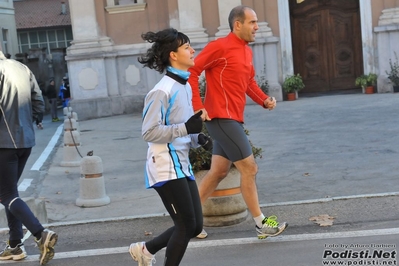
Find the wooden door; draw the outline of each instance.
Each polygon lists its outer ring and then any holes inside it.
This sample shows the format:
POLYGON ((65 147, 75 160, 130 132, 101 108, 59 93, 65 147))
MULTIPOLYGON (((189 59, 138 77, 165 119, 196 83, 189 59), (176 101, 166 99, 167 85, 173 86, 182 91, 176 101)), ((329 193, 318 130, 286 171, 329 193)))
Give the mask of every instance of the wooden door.
POLYGON ((355 88, 355 80, 363 71, 362 52, 359 7, 359 0, 306 0, 298 5, 296 0, 290 0, 291 22, 294 69, 294 73, 300 73, 303 78, 305 85, 303 92, 324 92, 340 90, 346 90, 355 88))

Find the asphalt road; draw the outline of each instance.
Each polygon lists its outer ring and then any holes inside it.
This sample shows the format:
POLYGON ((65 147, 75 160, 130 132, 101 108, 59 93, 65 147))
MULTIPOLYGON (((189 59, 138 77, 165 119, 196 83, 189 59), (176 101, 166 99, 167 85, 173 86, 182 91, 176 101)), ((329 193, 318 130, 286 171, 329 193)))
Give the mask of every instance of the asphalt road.
MULTIPOLYGON (((395 192, 399 191, 397 155, 399 120, 395 113, 398 94, 386 95, 337 97, 333 96, 314 101, 307 99, 291 103, 280 103, 279 112, 267 112, 268 118, 274 124, 268 124, 263 120, 259 120, 252 108, 246 114, 246 126, 250 131, 250 138, 256 139, 256 144, 263 147, 267 159, 259 161, 259 179, 269 176, 268 180, 258 184, 264 213, 272 213, 290 224, 282 236, 259 241, 255 236, 252 221, 249 217, 246 222, 233 226, 217 228, 206 228, 209 234, 208 239, 191 241, 181 265, 279 265, 283 266, 344 265, 397 265, 396 253, 399 245, 399 197, 395 192), (308 219, 325 213, 332 217, 333 225, 323 227, 308 219), (294 124, 294 119, 300 119, 304 123, 294 124), (328 103, 329 109, 319 108, 328 103), (309 199, 321 199, 316 201, 305 202, 309 199), (316 131, 318 138, 311 138, 316 131), (267 176, 262 173, 266 171, 270 171, 267 176), (263 137, 273 135, 272 139, 263 137)), ((52 228, 60 235, 56 250, 56 257, 47 265, 137 265, 128 255, 128 247, 131 242, 144 241, 161 232, 172 223, 168 216, 142 219, 105 221, 93 223, 78 222, 61 225, 54 224, 52 228)), ((47 159, 41 157, 52 137, 62 123, 51 123, 46 116, 45 129, 41 132, 23 175, 22 181, 31 179, 25 191, 20 191, 22 197, 39 195, 47 169, 55 153, 49 151, 47 159), (30 170, 41 160, 45 164, 41 171, 30 170)), ((26 265, 38 265, 38 251, 30 237, 25 243, 29 257, 20 264, 26 265)), ((162 250, 157 256, 157 265, 162 265, 164 254, 162 250)), ((1 231, 0 239, 7 239, 6 233, 1 231)), ((0 262, 0 264, 10 264, 14 262, 0 262)))
MULTIPOLYGON (((397 254, 399 243, 399 217, 397 213, 392 211, 399 208, 396 197, 380 197, 376 198, 351 199, 284 207, 282 212, 298 218, 293 220, 285 233, 277 237, 260 240, 256 238, 251 219, 238 225, 219 228, 206 228, 210 235, 206 240, 193 239, 190 243, 181 265, 193 266, 202 265, 270 265, 293 266, 340 265, 397 265, 397 254), (310 223, 307 215, 309 208, 318 214, 325 213, 334 214, 333 226, 322 227, 315 223, 310 223), (362 250, 364 259, 359 257, 362 250), (343 264, 337 264, 340 260, 343 264), (357 258, 353 254, 357 253, 357 258)), ((138 265, 130 258, 128 247, 131 242, 146 241, 172 224, 168 216, 158 218, 70 225, 52 227, 59 235, 55 258, 47 265, 85 265, 89 266, 108 265, 138 265)), ((30 255, 21 265, 37 265, 38 251, 30 237, 25 243, 26 249, 30 255)), ((164 250, 155 255, 158 261, 155 265, 162 265, 164 250)), ((0 264, 13 264, 13 262, 0 262, 0 264)))

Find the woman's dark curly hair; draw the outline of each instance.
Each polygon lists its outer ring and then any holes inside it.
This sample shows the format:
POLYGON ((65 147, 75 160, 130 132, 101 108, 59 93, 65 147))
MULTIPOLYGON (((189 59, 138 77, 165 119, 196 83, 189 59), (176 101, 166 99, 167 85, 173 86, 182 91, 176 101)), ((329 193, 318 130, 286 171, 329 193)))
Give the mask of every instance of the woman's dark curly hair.
POLYGON ((163 73, 166 67, 170 65, 169 57, 171 52, 177 52, 178 48, 182 45, 190 42, 189 38, 184 34, 172 28, 170 28, 155 33, 153 32, 148 32, 141 35, 142 39, 154 44, 148 49, 146 54, 137 59, 140 63, 144 65, 143 67, 148 67, 157 71, 163 73))

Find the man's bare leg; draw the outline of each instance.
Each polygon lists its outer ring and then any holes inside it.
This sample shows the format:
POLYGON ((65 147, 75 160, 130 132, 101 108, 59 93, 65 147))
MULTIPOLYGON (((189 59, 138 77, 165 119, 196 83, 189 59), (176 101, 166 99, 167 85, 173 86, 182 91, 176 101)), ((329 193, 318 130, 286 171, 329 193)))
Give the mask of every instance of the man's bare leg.
POLYGON ((256 176, 258 167, 252 154, 246 158, 233 163, 241 174, 241 192, 244 200, 252 216, 256 217, 262 214, 259 204, 258 193, 256 183, 256 176))
MULTIPOLYGON (((258 167, 252 154, 246 158, 236 162, 234 164, 239 171, 241 176, 241 190, 243 198, 253 218, 260 216, 264 217, 260 208, 256 183, 256 176, 258 167)), ((215 190, 217 186, 226 176, 231 166, 231 162, 222 156, 214 155, 212 157, 212 168, 205 176, 199 186, 199 191, 201 199, 201 203, 203 204, 215 190)), ((288 224, 284 222, 279 225, 276 220, 276 225, 268 225, 264 224, 258 226, 257 229, 258 238, 263 239, 269 236, 275 236, 284 231, 288 224)), ((206 238, 207 234, 204 229, 196 238, 206 238)))
POLYGON ((241 175, 241 189, 242 195, 252 216, 257 224, 256 229, 257 235, 259 239, 264 239, 270 236, 276 236, 282 233, 288 225, 286 222, 280 223, 277 222, 277 217, 273 215, 266 218, 263 214, 260 208, 259 204, 258 193, 256 183, 256 176, 258 168, 253 155, 234 163, 241 175))
MULTIPOLYGON (((199 185, 199 193, 201 201, 201 204, 204 204, 205 202, 215 190, 220 182, 226 177, 229 170, 231 166, 231 162, 227 159, 219 155, 212 155, 211 168, 205 176, 199 185)), ((203 229, 202 232, 196 237, 202 239, 207 237, 207 232, 203 229)))
POLYGON ((205 202, 215 190, 220 182, 226 177, 231 166, 231 162, 227 159, 221 156, 217 155, 212 155, 211 168, 208 172, 204 177, 199 186, 199 192, 201 200, 201 204, 204 204, 205 202))

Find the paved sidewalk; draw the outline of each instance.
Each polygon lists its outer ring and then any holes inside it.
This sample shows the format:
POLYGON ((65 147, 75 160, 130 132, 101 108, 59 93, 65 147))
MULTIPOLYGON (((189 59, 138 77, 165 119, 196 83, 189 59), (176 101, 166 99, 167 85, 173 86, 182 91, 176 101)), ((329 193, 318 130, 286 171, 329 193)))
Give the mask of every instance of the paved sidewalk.
MULTIPOLYGON (((399 145, 399 93, 391 94, 359 94, 337 95, 303 98, 290 102, 279 102, 276 109, 272 111, 265 110, 256 105, 248 105, 245 114, 245 126, 250 132, 249 138, 257 146, 263 148, 263 158, 258 160, 259 168, 257 179, 260 203, 265 206, 283 204, 291 202, 369 194, 399 192, 399 165, 398 161, 399 145)), ((71 222, 102 219, 117 219, 162 215, 165 210, 159 197, 153 189, 145 189, 143 174, 147 147, 141 136, 141 114, 132 114, 83 121, 79 121, 82 146, 78 148, 84 157, 91 150, 103 160, 106 194, 111 198, 111 203, 102 207, 80 208, 74 204, 79 195, 80 167, 63 167, 59 164, 63 159, 63 146, 59 146, 48 169, 39 197, 45 199, 49 223, 60 222, 71 222)))

